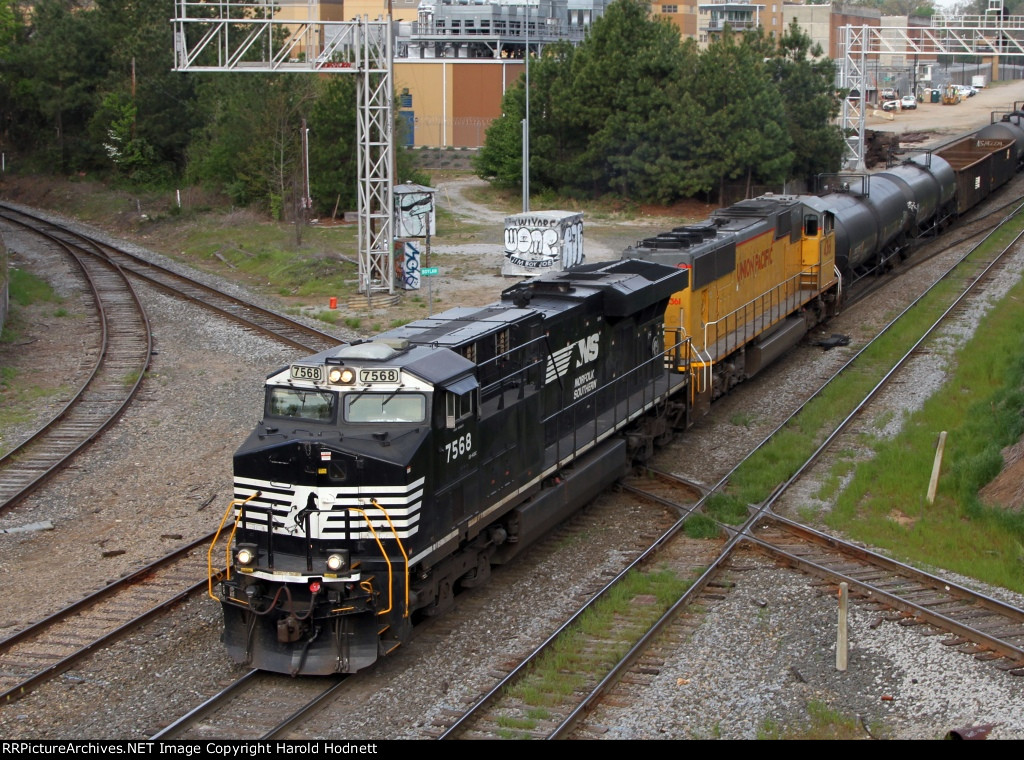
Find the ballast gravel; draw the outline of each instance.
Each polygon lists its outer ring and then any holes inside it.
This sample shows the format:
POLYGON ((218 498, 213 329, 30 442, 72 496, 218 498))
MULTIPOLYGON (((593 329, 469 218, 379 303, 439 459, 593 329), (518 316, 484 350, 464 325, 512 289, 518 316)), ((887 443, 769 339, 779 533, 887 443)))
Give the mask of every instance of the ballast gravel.
MULTIPOLYGON (((973 726, 990 739, 1024 739, 1024 681, 943 643, 945 635, 925 635, 922 626, 902 626, 872 607, 851 604, 849 663, 845 673, 835 668, 837 601, 807 577, 752 555, 738 559, 729 575, 736 585, 703 613, 701 624, 622 709, 605 705, 593 715, 591 736, 607 739, 747 739, 808 734, 817 720, 851 723, 850 734, 868 739, 934 739, 973 726)), ((258 418, 264 375, 295 356, 291 351, 142 286, 158 351, 142 394, 112 431, 91 446, 72 467, 0 520, 0 530, 50 520, 53 530, 0 534, 0 576, 8 579, 0 603, 1 637, 214 527, 231 494, 230 455, 258 418)), ((414 641, 398 658, 380 664, 362 676, 360 697, 333 710, 324 736, 337 739, 428 739, 495 680, 511 658, 543 640, 583 586, 618 562, 622 533, 640 518, 634 514, 609 530, 594 530, 587 545, 566 547, 560 554, 529 554, 518 569, 500 569, 490 585, 472 593, 480 613, 414 641)), ((220 606, 204 596, 182 605, 20 700, 0 705, 0 735, 7 739, 145 739, 213 694, 245 670, 227 661, 220 643, 220 606)), ((725 464, 778 423, 813 373, 824 373, 842 356, 804 345, 757 381, 739 389, 665 455, 702 473, 710 484, 724 474, 725 464)), ((5 239, 18 265, 56 279, 60 290, 73 291, 49 251, 4 229, 5 239)), ((890 295, 884 308, 849 316, 829 328, 857 337, 881 322, 897 297, 890 295)), ((996 590, 990 592, 1024 607, 1021 597, 996 590)), ((901 283, 899 298, 908 299, 915 285, 901 283)), ((38 366, 51 367, 58 363, 49 355, 38 366)), ((5 440, 21 431, 3 430, 5 440)))

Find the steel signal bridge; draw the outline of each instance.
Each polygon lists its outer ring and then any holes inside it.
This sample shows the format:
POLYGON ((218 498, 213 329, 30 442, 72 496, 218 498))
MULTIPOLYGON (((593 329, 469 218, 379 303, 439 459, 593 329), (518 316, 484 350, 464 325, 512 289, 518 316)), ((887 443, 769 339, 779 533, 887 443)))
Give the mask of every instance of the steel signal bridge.
POLYGON ((319 20, 319 4, 310 0, 244 1, 176 0, 174 23, 175 70, 189 72, 302 72, 356 75, 357 79, 358 120, 357 127, 359 192, 358 210, 359 232, 359 290, 370 298, 373 292, 393 293, 393 216, 394 159, 392 37, 390 16, 372 21, 365 18, 347 22, 319 20))
POLYGON ((846 169, 864 172, 866 97, 868 87, 867 62, 885 54, 915 59, 935 60, 940 56, 967 56, 992 60, 995 65, 1001 57, 1010 57, 1018 61, 1024 58, 1024 16, 1007 16, 1003 13, 1002 0, 989 0, 989 9, 985 14, 954 16, 945 14, 933 16, 929 27, 844 26, 840 31, 842 54, 839 58, 838 85, 845 94, 841 109, 840 124, 846 139, 846 169))

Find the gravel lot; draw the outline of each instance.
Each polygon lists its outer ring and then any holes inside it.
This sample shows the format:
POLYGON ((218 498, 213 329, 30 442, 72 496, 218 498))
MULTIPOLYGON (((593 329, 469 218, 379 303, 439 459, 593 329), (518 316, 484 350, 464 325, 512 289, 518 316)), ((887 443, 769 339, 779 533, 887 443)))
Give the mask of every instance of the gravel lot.
MULTIPOLYGON (((42 616, 215 526, 229 498, 231 453, 257 419, 264 375, 291 358, 289 351, 144 287, 140 292, 150 311, 157 351, 143 394, 112 431, 88 450, 74 466, 0 521, 1 530, 49 519, 53 530, 0 534, 0 570, 8 580, 0 606, 0 635, 42 616)), ((967 725, 994 724, 990 738, 1024 738, 1024 681, 941 645, 940 639, 879 619, 876 610, 853 607, 850 666, 844 674, 834 670, 835 603, 799 574, 769 568, 753 556, 734 567, 735 590, 711 610, 692 640, 639 697, 644 707, 600 713, 605 738, 746 738, 807 725, 809 704, 822 704, 848 718, 863 720, 865 738, 937 738, 967 725)), ((567 549, 553 538, 459 602, 458 613, 364 675, 345 703, 327 711, 330 738, 423 738, 492 681, 508 660, 533 648, 593 585, 622 561, 622 526, 650 518, 609 496, 584 513, 586 551, 567 549)), ((18 702, 0 707, 0 734, 8 739, 145 738, 243 672, 225 660, 219 641, 219 607, 202 598, 175 611, 18 702)), ((827 331, 851 335, 851 347, 824 351, 810 342, 721 402, 712 413, 658 459, 661 465, 711 484, 726 473, 737 456, 766 435, 818 377, 824 377, 944 266, 905 280, 830 324, 827 331)), ((13 264, 44 274, 67 298, 68 317, 56 317, 51 306, 25 313, 23 340, 16 346, 0 345, 0 362, 35 370, 72 369, 89 338, 75 279, 49 250, 4 230, 13 264)), ((0 433, 7 444, 32 428, 33 419, 0 433)))

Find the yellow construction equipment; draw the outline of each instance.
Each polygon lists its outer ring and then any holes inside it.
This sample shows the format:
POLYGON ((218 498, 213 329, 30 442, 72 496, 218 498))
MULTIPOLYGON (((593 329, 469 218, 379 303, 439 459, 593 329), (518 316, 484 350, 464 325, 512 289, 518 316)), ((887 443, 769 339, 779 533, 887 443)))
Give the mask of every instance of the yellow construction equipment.
POLYGON ((958 89, 954 85, 950 84, 943 89, 942 99, 942 103, 946 105, 953 105, 961 103, 961 97, 958 89))

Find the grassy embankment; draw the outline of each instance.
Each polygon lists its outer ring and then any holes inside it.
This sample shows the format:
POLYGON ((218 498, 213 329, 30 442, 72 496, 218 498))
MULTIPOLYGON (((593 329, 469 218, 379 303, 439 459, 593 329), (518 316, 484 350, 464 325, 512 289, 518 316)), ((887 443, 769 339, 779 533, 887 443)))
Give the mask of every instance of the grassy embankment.
MULTIPOLYGON (((949 352, 946 383, 918 410, 905 412, 900 432, 893 438, 881 433, 890 420, 878 420, 876 434, 862 434, 859 446, 874 453, 867 461, 861 452, 843 451, 818 496, 833 507, 824 517, 826 524, 854 539, 883 548, 904 561, 946 569, 1024 593, 1024 515, 1001 506, 983 504, 977 492, 1002 470, 1002 449, 1019 441, 1024 428, 1024 283, 1020 283, 981 320, 973 336, 949 352), (938 437, 943 430, 949 434, 935 503, 928 504, 927 493, 938 437)), ((763 502, 777 485, 787 480, 822 441, 947 307, 960 290, 955 279, 947 279, 862 354, 852 367, 827 386, 796 419, 775 434, 772 443, 743 465, 731 479, 727 492, 710 499, 709 511, 717 518, 735 524, 747 516, 747 505, 763 502)), ((986 246, 1005 245, 1024 224, 1019 217, 1014 228, 1001 230, 986 246)))
MULTIPOLYGON (((54 317, 64 317, 68 315, 61 298, 45 280, 18 268, 10 268, 9 273, 9 312, 0 337, 0 343, 11 345, 22 341, 26 327, 24 323, 23 308, 33 304, 52 304, 54 317)), ((31 419, 29 411, 34 401, 63 392, 63 388, 41 387, 35 379, 21 377, 15 368, 5 364, 0 367, 0 430, 23 423, 31 419)), ((8 450, 8 446, 0 443, 0 455, 8 450)))

